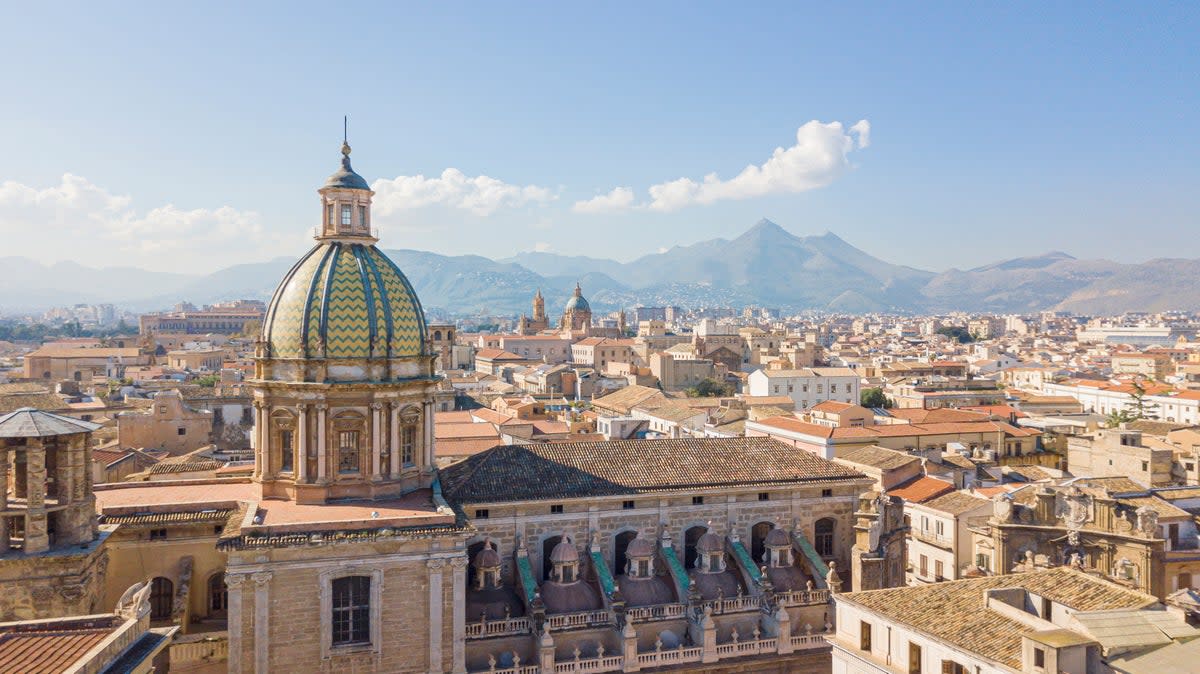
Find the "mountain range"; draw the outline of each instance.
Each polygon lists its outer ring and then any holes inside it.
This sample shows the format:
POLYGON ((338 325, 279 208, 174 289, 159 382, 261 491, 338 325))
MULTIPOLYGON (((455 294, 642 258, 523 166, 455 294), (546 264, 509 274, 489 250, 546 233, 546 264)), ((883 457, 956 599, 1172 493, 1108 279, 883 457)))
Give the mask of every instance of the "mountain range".
MULTIPOLYGON (((886 262, 853 246, 833 233, 798 237, 765 218, 734 239, 715 239, 647 255, 626 263, 607 259, 530 251, 499 261, 476 255, 448 256, 413 250, 385 250, 412 282, 426 308, 454 314, 527 312, 532 292, 541 287, 553 316, 578 282, 597 311, 634 306, 770 306, 788 311, 813 310, 852 313, 879 311, 915 312, 968 311, 1019 312, 1053 309, 1086 314, 1115 314, 1127 311, 1200 310, 1200 260, 1158 259, 1138 264, 1124 264, 1106 260, 1081 260, 1059 251, 1007 260, 971 269, 936 273, 886 262)), ((0 310, 14 312, 81 303, 109 302, 135 310, 164 309, 183 299, 198 304, 238 298, 267 298, 295 259, 288 257, 228 267, 207 275, 152 272, 130 267, 91 268, 68 261, 47 266, 25 257, 0 257, 0 310)))

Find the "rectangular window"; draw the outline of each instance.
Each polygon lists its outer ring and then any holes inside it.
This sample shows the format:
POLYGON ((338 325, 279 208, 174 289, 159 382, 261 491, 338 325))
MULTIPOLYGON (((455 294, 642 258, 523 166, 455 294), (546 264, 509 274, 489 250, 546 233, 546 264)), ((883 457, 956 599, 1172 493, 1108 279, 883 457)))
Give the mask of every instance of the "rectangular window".
POLYGON ((922 648, 917 644, 909 642, 909 653, 908 674, 921 674, 922 668, 922 648))
POLYGON ((1141 462, 1142 467, 1141 470, 1144 471, 1148 471, 1149 469, 1149 464, 1146 460, 1141 462))
POLYGON ((281 459, 280 466, 280 470, 284 472, 291 472, 293 469, 294 458, 293 431, 289 429, 284 429, 280 431, 279 439, 280 441, 280 453, 281 459))
POLYGON ((976 555, 976 566, 984 570, 990 570, 990 558, 988 554, 980 553, 976 555))
POLYGON ((359 224, 360 228, 366 229, 367 225, 366 210, 365 206, 360 205, 358 208, 359 214, 359 224))
POLYGON ((860 650, 870 652, 872 648, 871 637, 871 624, 864 621, 860 621, 860 650))
POLYGON ((704 496, 693 496, 692 499, 692 505, 702 505, 704 502, 704 496))
POLYGON ((832 497, 833 495, 833 490, 831 489, 822 489, 821 496, 824 497, 832 497))
POLYGON ((1045 668, 1045 652, 1043 648, 1034 647, 1033 658, 1033 664, 1035 668, 1045 668))
POLYGON ((948 660, 942 660, 942 674, 969 674, 969 671, 967 667, 956 662, 948 660))
POLYGON ((482 509, 475 509, 474 514, 475 519, 485 519, 489 518, 489 510, 481 508, 482 509))
POLYGON ((928 575, 928 559, 926 555, 920 555, 919 562, 920 576, 924 577, 928 575))
POLYGON ((152 529, 150 532, 150 540, 165 540, 167 537, 167 529, 152 529))
POLYGON ((342 431, 338 433, 339 445, 339 461, 338 465, 340 473, 353 473, 359 471, 359 431, 342 431))
POLYGON ((334 580, 332 586, 333 593, 332 610, 332 646, 370 643, 370 576, 352 576, 334 580))
POLYGON ((551 514, 559 514, 563 513, 563 504, 554 504, 550 506, 550 510, 551 514))
POLYGON ((758 501, 770 501, 770 494, 767 492, 762 492, 758 494, 758 501))
POLYGON ((415 457, 415 449, 417 429, 416 425, 408 424, 403 427, 402 432, 402 441, 401 456, 403 465, 408 466, 414 465, 415 457))
POLYGON ((622 502, 622 509, 635 509, 635 502, 632 500, 626 500, 622 502))
POLYGON ((334 205, 330 203, 327 208, 327 224, 331 225, 335 224, 334 205))
POLYGON ((939 560, 935 560, 935 580, 944 580, 944 568, 943 561, 939 560))
POLYGON ((178 428, 177 429, 177 434, 178 436, 182 436, 186 435, 186 428, 182 427, 178 428))
POLYGON ((341 213, 341 224, 347 226, 351 224, 351 215, 352 211, 350 205, 343 205, 341 213))

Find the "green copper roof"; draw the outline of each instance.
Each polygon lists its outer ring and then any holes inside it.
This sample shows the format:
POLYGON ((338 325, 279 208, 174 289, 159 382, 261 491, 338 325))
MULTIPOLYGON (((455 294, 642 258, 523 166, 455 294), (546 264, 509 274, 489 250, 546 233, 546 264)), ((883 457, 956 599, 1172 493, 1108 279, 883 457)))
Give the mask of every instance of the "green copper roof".
POLYGON ((615 588, 615 581, 610 571, 602 554, 598 551, 590 551, 589 553, 601 584, 605 594, 611 596, 615 588))
POLYGON ((742 543, 739 541, 732 544, 732 546, 736 557, 749 574, 755 583, 759 582, 761 578, 761 571, 751 556, 742 543))
POLYGON ((415 356, 424 353, 426 327, 420 302, 405 276, 388 257, 370 244, 335 242, 320 243, 297 262, 279 285, 267 310, 263 328, 263 340, 269 343, 272 358, 323 358, 336 359, 415 356))

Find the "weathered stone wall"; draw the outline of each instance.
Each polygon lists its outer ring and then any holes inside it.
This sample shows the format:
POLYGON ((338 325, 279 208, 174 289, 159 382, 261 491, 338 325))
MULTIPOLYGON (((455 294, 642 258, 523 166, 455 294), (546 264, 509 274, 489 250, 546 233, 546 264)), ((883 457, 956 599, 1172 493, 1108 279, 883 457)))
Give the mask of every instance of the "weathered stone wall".
POLYGON ((0 561, 0 622, 52 618, 75 615, 85 615, 110 610, 112 606, 100 601, 100 590, 104 585, 109 563, 107 551, 98 541, 85 550, 49 553, 32 557, 13 556, 0 561))

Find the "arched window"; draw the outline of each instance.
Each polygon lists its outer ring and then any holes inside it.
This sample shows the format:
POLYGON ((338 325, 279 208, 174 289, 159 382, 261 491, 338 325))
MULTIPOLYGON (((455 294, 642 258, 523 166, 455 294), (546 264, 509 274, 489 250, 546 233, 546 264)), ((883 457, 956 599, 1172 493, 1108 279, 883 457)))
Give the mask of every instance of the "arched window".
POLYGON ((366 643, 370 643, 370 600, 371 578, 367 576, 349 576, 333 580, 332 586, 332 646, 366 643))
POLYGON ((628 560, 626 552, 629 545, 638 535, 636 531, 626 531, 617 535, 615 539, 614 548, 613 568, 611 570, 612 574, 617 575, 625 573, 628 560))
POLYGON ((280 472, 294 472, 294 463, 296 428, 295 420, 292 414, 286 410, 276 410, 271 413, 271 423, 276 447, 278 447, 279 467, 280 472))
POLYGON ((208 594, 209 616, 218 616, 226 613, 228 606, 228 594, 223 572, 211 575, 208 581, 208 594))
POLYGON ((814 528, 814 539, 813 543, 817 553, 824 557, 829 557, 834 555, 834 543, 835 521, 833 518, 823 518, 816 522, 814 528))
POLYGON ((751 532, 751 556, 755 564, 764 564, 765 540, 770 531, 774 528, 774 524, 770 522, 759 522, 752 527, 751 532))
POLYGON ((553 549, 562 541, 562 536, 553 536, 544 540, 542 546, 542 556, 543 578, 548 580, 551 577, 552 565, 550 560, 553 549))
POLYGON ((468 546, 467 553, 468 564, 466 569, 467 583, 468 588, 472 588, 476 587, 476 577, 477 571, 474 563, 476 556, 486 545, 486 541, 480 540, 468 546))
POLYGON ((171 618, 174 595, 173 581, 163 577, 155 577, 151 583, 150 603, 152 620, 167 620, 171 618))
POLYGON ((434 341, 440 341, 442 338, 442 334, 440 330, 435 330, 434 335, 433 337, 434 341))
POLYGON ((685 531, 684 538, 684 564, 686 569, 693 569, 697 558, 696 546, 698 541, 708 530, 706 526, 693 526, 685 531))
POLYGON ((421 417, 419 409, 415 406, 408 406, 400 412, 401 432, 401 461, 403 466, 414 466, 415 462, 421 417))
POLYGON ((335 416, 333 425, 335 445, 337 449, 337 472, 343 474, 360 472, 361 468, 362 438, 364 434, 364 417, 356 412, 344 412, 335 416))

